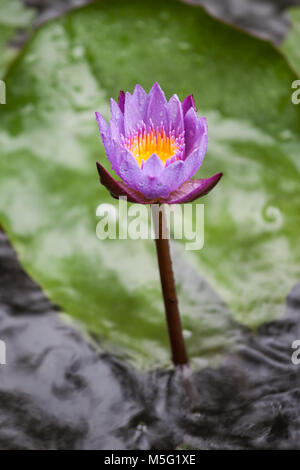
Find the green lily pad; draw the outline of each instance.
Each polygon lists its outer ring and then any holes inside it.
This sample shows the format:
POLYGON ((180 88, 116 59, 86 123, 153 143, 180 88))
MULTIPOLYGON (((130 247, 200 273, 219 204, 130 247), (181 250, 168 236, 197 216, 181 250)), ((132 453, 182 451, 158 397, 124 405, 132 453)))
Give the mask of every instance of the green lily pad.
POLYGON ((291 25, 290 30, 285 40, 281 46, 283 53, 285 54, 289 61, 298 73, 300 76, 300 50, 299 46, 300 42, 300 7, 296 8, 290 8, 289 13, 291 20, 291 25))
POLYGON ((251 327, 284 315, 284 298, 300 276, 300 256, 298 246, 300 220, 299 173, 299 109, 290 102, 290 84, 296 77, 280 54, 270 44, 251 37, 214 20, 200 8, 169 0, 99 2, 50 22, 37 31, 9 72, 7 104, 0 117, 1 156, 0 161, 0 220, 17 250, 24 267, 64 311, 84 324, 108 345, 113 345, 140 366, 169 364, 168 343, 154 245, 151 240, 98 240, 96 236, 96 207, 102 203, 118 205, 99 184, 95 163, 98 159, 109 169, 94 117, 95 109, 109 117, 109 97, 117 97, 120 89, 131 91, 137 82, 148 90, 157 80, 169 96, 176 92, 181 99, 193 92, 201 114, 208 117, 210 143, 205 161, 197 176, 207 176, 223 170, 224 177, 214 191, 198 202, 205 204, 205 244, 201 251, 186 251, 184 242, 173 242, 175 272, 188 349, 194 364, 200 366, 217 360, 225 347, 234 346, 239 341, 238 329, 232 318, 251 327))
POLYGON ((8 64, 16 54, 17 50, 9 45, 9 41, 13 39, 14 35, 19 28, 24 29, 29 26, 33 18, 33 11, 28 8, 25 8, 19 0, 1 0, 0 5, 0 78, 4 73, 8 64))

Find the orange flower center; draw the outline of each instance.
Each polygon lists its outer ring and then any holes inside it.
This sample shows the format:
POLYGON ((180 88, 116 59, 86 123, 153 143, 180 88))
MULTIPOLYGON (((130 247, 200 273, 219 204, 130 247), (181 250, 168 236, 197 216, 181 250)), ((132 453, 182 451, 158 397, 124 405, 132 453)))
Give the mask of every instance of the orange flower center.
POLYGON ((167 136, 164 129, 152 130, 148 131, 144 130, 138 132, 127 140, 126 145, 136 159, 140 167, 142 166, 142 162, 147 160, 152 154, 156 154, 164 164, 173 156, 175 156, 179 148, 178 142, 176 140, 175 136, 171 135, 167 136))

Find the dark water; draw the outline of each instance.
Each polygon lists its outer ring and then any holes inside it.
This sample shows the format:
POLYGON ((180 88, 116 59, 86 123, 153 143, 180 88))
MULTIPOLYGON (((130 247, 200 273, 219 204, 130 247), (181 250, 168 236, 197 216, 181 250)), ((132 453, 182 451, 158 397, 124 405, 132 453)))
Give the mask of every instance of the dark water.
POLYGON ((4 234, 0 232, 0 338, 7 343, 7 364, 0 366, 0 449, 163 449, 186 448, 215 449, 300 448, 300 367, 291 363, 291 343, 300 336, 300 284, 295 287, 289 295, 284 319, 261 326, 256 334, 245 330, 241 332, 244 338, 238 351, 224 359, 223 365, 215 369, 207 368, 191 376, 187 371, 156 371, 141 375, 120 359, 101 351, 90 343, 73 327, 62 322, 55 307, 49 303, 37 285, 22 271, 15 254, 4 234))
POLYGON ((185 0, 191 3, 199 4, 203 5, 210 14, 228 23, 236 26, 263 39, 269 40, 275 44, 280 44, 286 35, 290 24, 288 15, 285 10, 291 6, 296 6, 300 4, 300 0, 185 0))

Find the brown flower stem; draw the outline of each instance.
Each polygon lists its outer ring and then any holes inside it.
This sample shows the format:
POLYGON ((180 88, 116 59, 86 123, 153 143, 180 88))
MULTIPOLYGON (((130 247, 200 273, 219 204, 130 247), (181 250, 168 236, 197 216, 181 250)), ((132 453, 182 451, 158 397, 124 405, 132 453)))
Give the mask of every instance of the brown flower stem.
POLYGON ((172 353, 172 359, 175 366, 182 366, 187 364, 188 362, 183 336, 177 298, 169 246, 169 241, 167 237, 167 230, 164 206, 160 205, 158 215, 152 205, 152 214, 155 233, 155 237, 157 255, 163 296, 169 337, 172 353))

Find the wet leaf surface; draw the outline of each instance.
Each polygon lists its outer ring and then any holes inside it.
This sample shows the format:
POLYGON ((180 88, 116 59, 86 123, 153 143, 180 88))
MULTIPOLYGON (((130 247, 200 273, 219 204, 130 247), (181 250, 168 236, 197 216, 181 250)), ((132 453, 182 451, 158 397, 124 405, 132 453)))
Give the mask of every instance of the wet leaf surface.
POLYGON ((281 49, 297 72, 300 77, 300 50, 299 46, 300 40, 300 8, 294 8, 289 10, 289 14, 291 19, 291 26, 289 32, 282 45, 281 49))
POLYGON ((1 52, 0 57, 0 77, 2 77, 8 64, 16 54, 17 50, 11 46, 9 46, 10 41, 12 41, 19 29, 26 29, 30 24, 33 17, 33 13, 30 9, 23 7, 20 0, 1 0, 0 7, 0 48, 1 52))
MULTIPOLYGON (((294 5, 300 5, 300 0, 186 0, 186 3, 193 3, 197 5, 201 5, 212 15, 231 24, 262 38, 270 40, 276 44, 280 43, 286 35, 289 24, 288 16, 285 11, 287 7, 294 5)), ((24 4, 35 8, 37 12, 37 16, 34 24, 39 25, 48 20, 63 14, 67 11, 91 2, 93 0, 23 0, 24 4)))
POLYGON ((116 204, 99 184, 94 162, 99 159, 108 167, 100 141, 93 113, 96 109, 109 117, 108 100, 122 89, 132 89, 137 81, 149 90, 154 80, 158 80, 169 96, 176 91, 182 99, 188 93, 194 93, 200 114, 207 115, 210 135, 209 151, 198 177, 205 177, 222 170, 225 175, 221 184, 205 200, 205 246, 201 252, 186 252, 182 243, 174 243, 174 264, 186 337, 193 364, 198 367, 217 363, 225 349, 239 347, 240 335, 236 321, 253 326, 283 315, 285 297, 300 276, 299 252, 297 248, 299 220, 299 196, 297 191, 299 178, 299 110, 290 103, 290 84, 296 77, 273 47, 216 22, 198 8, 168 1, 131 2, 101 2, 48 23, 36 33, 8 74, 8 102, 0 117, 0 137, 2 144, 0 164, 0 220, 17 250, 24 267, 41 286, 49 297, 67 313, 82 322, 108 345, 117 347, 139 366, 169 365, 169 352, 154 247, 151 241, 99 241, 96 237, 96 208, 101 203, 116 204))
POLYGON ((221 365, 215 368, 206 367, 192 375, 158 369, 146 374, 139 373, 118 357, 106 353, 98 346, 86 341, 75 326, 62 323, 56 307, 47 300, 41 290, 22 270, 15 255, 4 234, 0 232, 0 259, 1 279, 0 302, 0 338, 7 343, 7 365, 0 365, 0 449, 175 449, 299 449, 299 402, 300 384, 299 367, 291 363, 291 343, 300 336, 300 283, 293 289, 288 298, 284 319, 263 325, 255 335, 244 328, 240 349, 222 361, 221 365))

